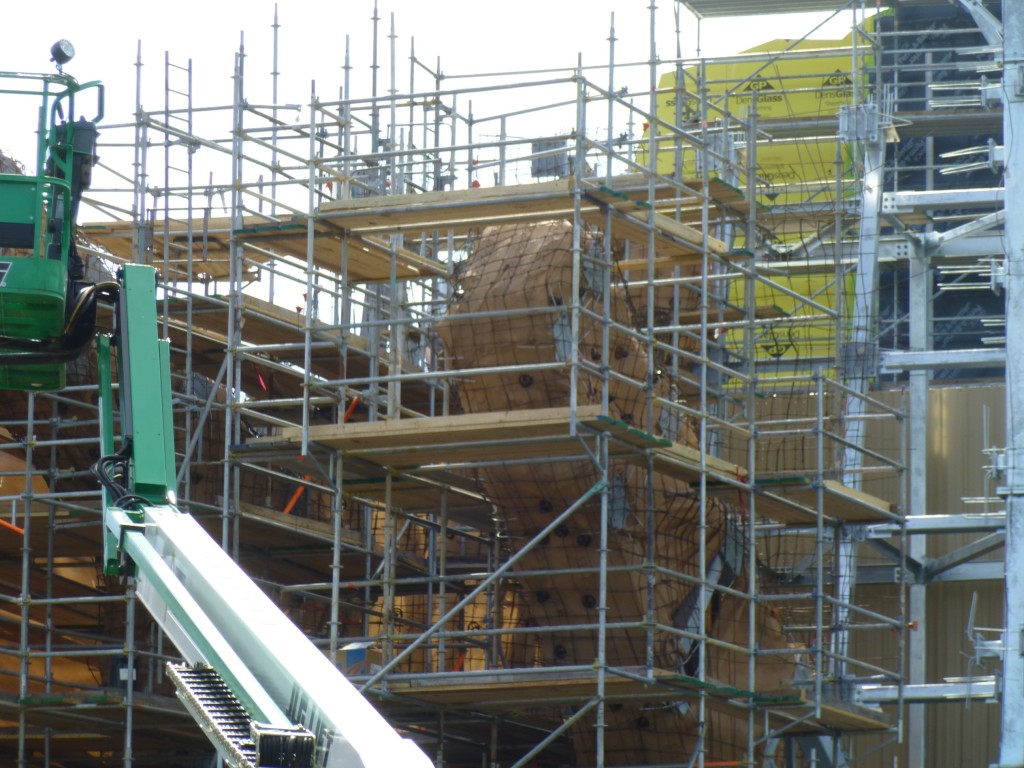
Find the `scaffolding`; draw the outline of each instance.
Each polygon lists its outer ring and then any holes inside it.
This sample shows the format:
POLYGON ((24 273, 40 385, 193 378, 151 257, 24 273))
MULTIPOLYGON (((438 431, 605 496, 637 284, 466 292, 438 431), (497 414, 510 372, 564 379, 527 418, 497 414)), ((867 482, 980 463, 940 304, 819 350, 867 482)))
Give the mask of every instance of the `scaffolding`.
MULTIPOLYGON (((231 105, 194 104, 192 66, 163 61, 164 105, 104 134, 103 164, 120 182, 91 192, 96 217, 81 228, 95 270, 138 261, 160 270, 160 332, 172 340, 179 500, 397 727, 413 735, 439 765, 841 766, 900 754, 908 673, 908 596, 911 584, 906 405, 902 390, 876 388, 878 262, 894 247, 880 234, 886 141, 899 107, 863 83, 886 81, 880 36, 861 28, 841 51, 771 50, 742 57, 751 74, 720 77, 701 59, 617 63, 613 18, 605 64, 476 80, 441 73, 411 54, 407 89, 400 88, 393 20, 388 89, 371 95, 352 94, 347 45, 338 99, 315 87, 298 113, 277 100, 277 21, 274 17, 274 103, 249 101, 244 45, 235 56, 231 105), (812 153, 817 174, 781 183, 764 178, 766 138, 812 153), (834 115, 764 115, 766 86, 786 97, 842 92, 843 108, 834 115), (797 78, 772 73, 786 56, 803 61, 797 78), (848 81, 829 70, 837 54, 851 61, 848 81)), ((210 765, 209 748, 169 691, 161 666, 176 653, 136 606, 132 584, 105 583, 100 566, 98 496, 87 470, 98 447, 92 373, 84 362, 67 391, 29 394, 5 419, 11 468, 3 471, 13 543, 1 598, 9 606, 1 658, 11 683, 0 696, 17 765, 210 765)))

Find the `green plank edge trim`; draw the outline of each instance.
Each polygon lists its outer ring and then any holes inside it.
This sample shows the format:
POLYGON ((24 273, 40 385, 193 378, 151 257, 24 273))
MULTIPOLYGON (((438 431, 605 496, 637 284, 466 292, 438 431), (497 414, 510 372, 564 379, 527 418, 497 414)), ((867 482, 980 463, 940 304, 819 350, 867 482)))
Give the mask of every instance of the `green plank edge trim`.
POLYGON ((598 415, 596 421, 624 429, 628 434, 636 436, 647 442, 649 442, 658 447, 668 447, 673 444, 671 440, 664 438, 658 438, 626 423, 608 416, 598 415))

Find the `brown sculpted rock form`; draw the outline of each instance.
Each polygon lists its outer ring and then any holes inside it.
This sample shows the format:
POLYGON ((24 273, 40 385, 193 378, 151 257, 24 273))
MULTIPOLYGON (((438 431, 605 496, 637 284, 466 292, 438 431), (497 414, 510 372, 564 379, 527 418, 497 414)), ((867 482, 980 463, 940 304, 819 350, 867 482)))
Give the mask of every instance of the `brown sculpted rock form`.
MULTIPOLYGON (((647 433, 697 445, 691 425, 670 425, 655 399, 670 397, 670 383, 649 358, 641 335, 630 333, 639 302, 630 300, 622 286, 600 285, 600 270, 584 271, 579 283, 578 345, 571 346, 573 230, 565 221, 490 227, 479 236, 465 265, 458 294, 440 330, 453 369, 501 367, 501 372, 469 373, 459 381, 459 405, 469 413, 568 406, 574 382, 578 405, 601 405, 603 397, 600 369, 608 368, 608 415, 647 433), (567 365, 524 371, 525 366, 566 362, 571 358, 581 361, 574 381, 567 365), (648 398, 644 384, 649 380, 655 398, 648 398)), ((742 689, 777 690, 794 677, 791 657, 764 655, 753 665, 748 655, 717 644, 696 642, 675 630, 697 631, 702 613, 706 633, 713 639, 745 648, 786 648, 779 623, 761 604, 696 586, 702 571, 710 583, 749 592, 750 567, 744 515, 710 499, 702 515, 698 495, 686 482, 613 459, 607 469, 609 518, 607 664, 612 667, 655 668, 695 677, 703 661, 709 682, 742 689)), ((535 658, 540 665, 592 665, 598 656, 597 631, 577 627, 598 624, 601 495, 597 494, 521 560, 522 584, 531 624, 537 627, 535 658)), ((687 761, 694 750, 703 748, 707 760, 743 760, 748 736, 747 719, 708 711, 701 742, 695 698, 688 704, 609 704, 605 709, 605 759, 610 766, 687 761)), ((497 503, 513 549, 519 548, 602 479, 599 462, 573 461, 511 462, 478 470, 485 492, 497 503)), ((594 717, 583 718, 572 731, 578 765, 595 764, 594 717)), ((585 236, 579 246, 583 254, 594 254, 593 242, 585 236)))

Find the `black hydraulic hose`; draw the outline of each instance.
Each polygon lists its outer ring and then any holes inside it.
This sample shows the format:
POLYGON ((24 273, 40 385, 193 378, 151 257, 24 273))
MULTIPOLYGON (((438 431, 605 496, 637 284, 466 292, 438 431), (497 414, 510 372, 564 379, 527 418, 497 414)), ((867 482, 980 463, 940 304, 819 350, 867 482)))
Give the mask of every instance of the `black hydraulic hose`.
POLYGON ((66 320, 63 334, 59 339, 42 341, 0 336, 0 365, 22 365, 27 364, 69 362, 75 360, 88 346, 95 334, 95 322, 97 303, 101 298, 111 302, 118 296, 119 286, 114 281, 86 285, 80 289, 66 320))
POLYGON ((129 496, 127 489, 116 477, 109 472, 108 466, 115 466, 120 468, 119 477, 127 478, 128 464, 132 454, 132 442, 129 437, 125 442, 120 451, 114 454, 100 457, 92 467, 92 472, 115 501, 114 504, 119 504, 120 500, 129 496))

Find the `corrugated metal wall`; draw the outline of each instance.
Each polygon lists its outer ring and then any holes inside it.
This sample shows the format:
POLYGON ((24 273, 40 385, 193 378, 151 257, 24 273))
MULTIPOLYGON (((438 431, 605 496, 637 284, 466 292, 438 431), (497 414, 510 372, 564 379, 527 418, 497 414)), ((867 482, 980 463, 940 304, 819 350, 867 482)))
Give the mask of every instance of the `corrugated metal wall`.
MULTIPOLYGON (((963 503, 963 499, 986 496, 994 490, 985 478, 984 464, 990 463, 982 452, 987 447, 1005 445, 1005 388, 1000 386, 935 387, 930 394, 928 477, 928 512, 953 514, 968 511, 985 511, 983 505, 963 503), (987 431, 988 446, 982 441, 987 431)), ((973 648, 967 637, 967 624, 973 595, 977 595, 976 625, 983 627, 1000 627, 1003 622, 1003 589, 1001 580, 972 582, 936 582, 928 587, 927 616, 927 645, 929 682, 939 682, 946 676, 992 673, 971 663, 973 648)), ((930 707, 927 718, 927 747, 929 768, 957 768, 974 765, 982 766, 996 762, 998 751, 1000 706, 989 704, 945 704, 930 707)), ((933 558, 947 553, 977 537, 945 535, 929 538, 928 556, 933 558)), ((1003 553, 1001 548, 984 559, 1002 561, 1003 553)), ((988 507, 993 510, 1004 508, 1000 502, 988 507)))
MULTIPOLYGON (((993 492, 992 484, 986 480, 984 466, 989 462, 983 449, 1004 444, 1005 390, 1001 385, 934 386, 930 392, 927 512, 935 515, 987 511, 982 504, 965 503, 964 499, 983 497, 993 492)), ((976 595, 976 627, 1000 627, 1003 622, 1003 590, 1001 581, 936 581, 927 588, 927 624, 925 628, 928 682, 939 682, 948 677, 991 674, 998 666, 982 667, 972 660, 973 647, 966 634, 972 602, 976 595)), ((926 768, 958 768, 989 765, 997 760, 1000 710, 998 704, 930 704, 926 716, 926 768)), ((932 558, 947 554, 979 536, 946 534, 929 538, 927 556, 932 558)), ((908 766, 905 749, 889 749, 868 758, 863 764, 885 768, 908 766)), ((868 603, 882 599, 889 588, 873 587, 861 590, 860 597, 868 603)), ((871 439, 886 443, 894 438, 890 428, 874 432, 871 439)), ((901 391, 886 392, 879 398, 894 405, 901 399, 901 391)), ((1001 561, 1004 554, 1001 548, 981 559, 1001 561)), ((866 637, 858 651, 870 656, 873 652, 866 637)), ((987 507, 988 512, 1003 509, 1003 504, 996 502, 987 507)), ((868 741, 864 741, 856 751, 863 755, 868 741)))
MULTIPOLYGON (((992 495, 994 488, 983 467, 990 462, 983 449, 1004 444, 1005 392, 1003 385, 934 386, 930 393, 927 510, 912 509, 938 515, 1002 510, 999 500, 986 505, 964 501, 992 495)), ((939 581, 932 582, 927 591, 927 625, 918 631, 926 632, 927 682, 942 682, 945 678, 994 673, 999 665, 980 666, 972 658, 974 649, 967 635, 968 618, 976 598, 976 627, 1000 627, 1003 622, 1003 581, 939 581)), ((929 704, 926 716, 926 764, 910 768, 958 768, 989 765, 997 760, 1000 711, 998 704, 929 704)), ((874 768, 906 768, 909 764, 905 745, 883 744, 893 737, 857 737, 852 753, 864 757, 856 763, 874 768)), ((898 650, 896 634, 881 632, 853 632, 851 649, 856 657, 888 667, 898 650)), ((863 584, 856 587, 854 603, 890 616, 899 615, 899 587, 863 584)), ((868 448, 896 457, 907 432, 894 420, 872 421, 868 431, 868 448)), ((864 477, 864 490, 894 502, 902 502, 899 477, 880 472, 864 477)), ((940 557, 980 537, 976 534, 931 536, 928 542, 927 557, 940 557)), ((805 438, 797 437, 797 446, 782 446, 771 440, 759 448, 759 459, 780 455, 812 455, 805 438)), ((806 398, 779 398, 764 408, 766 416, 810 412, 806 398)), ((859 548, 860 565, 895 563, 866 543, 859 548)), ((904 402, 905 390, 895 389, 873 395, 883 402, 897 407, 904 402)), ((1001 547, 979 559, 1002 562, 1003 552, 1001 547)))

